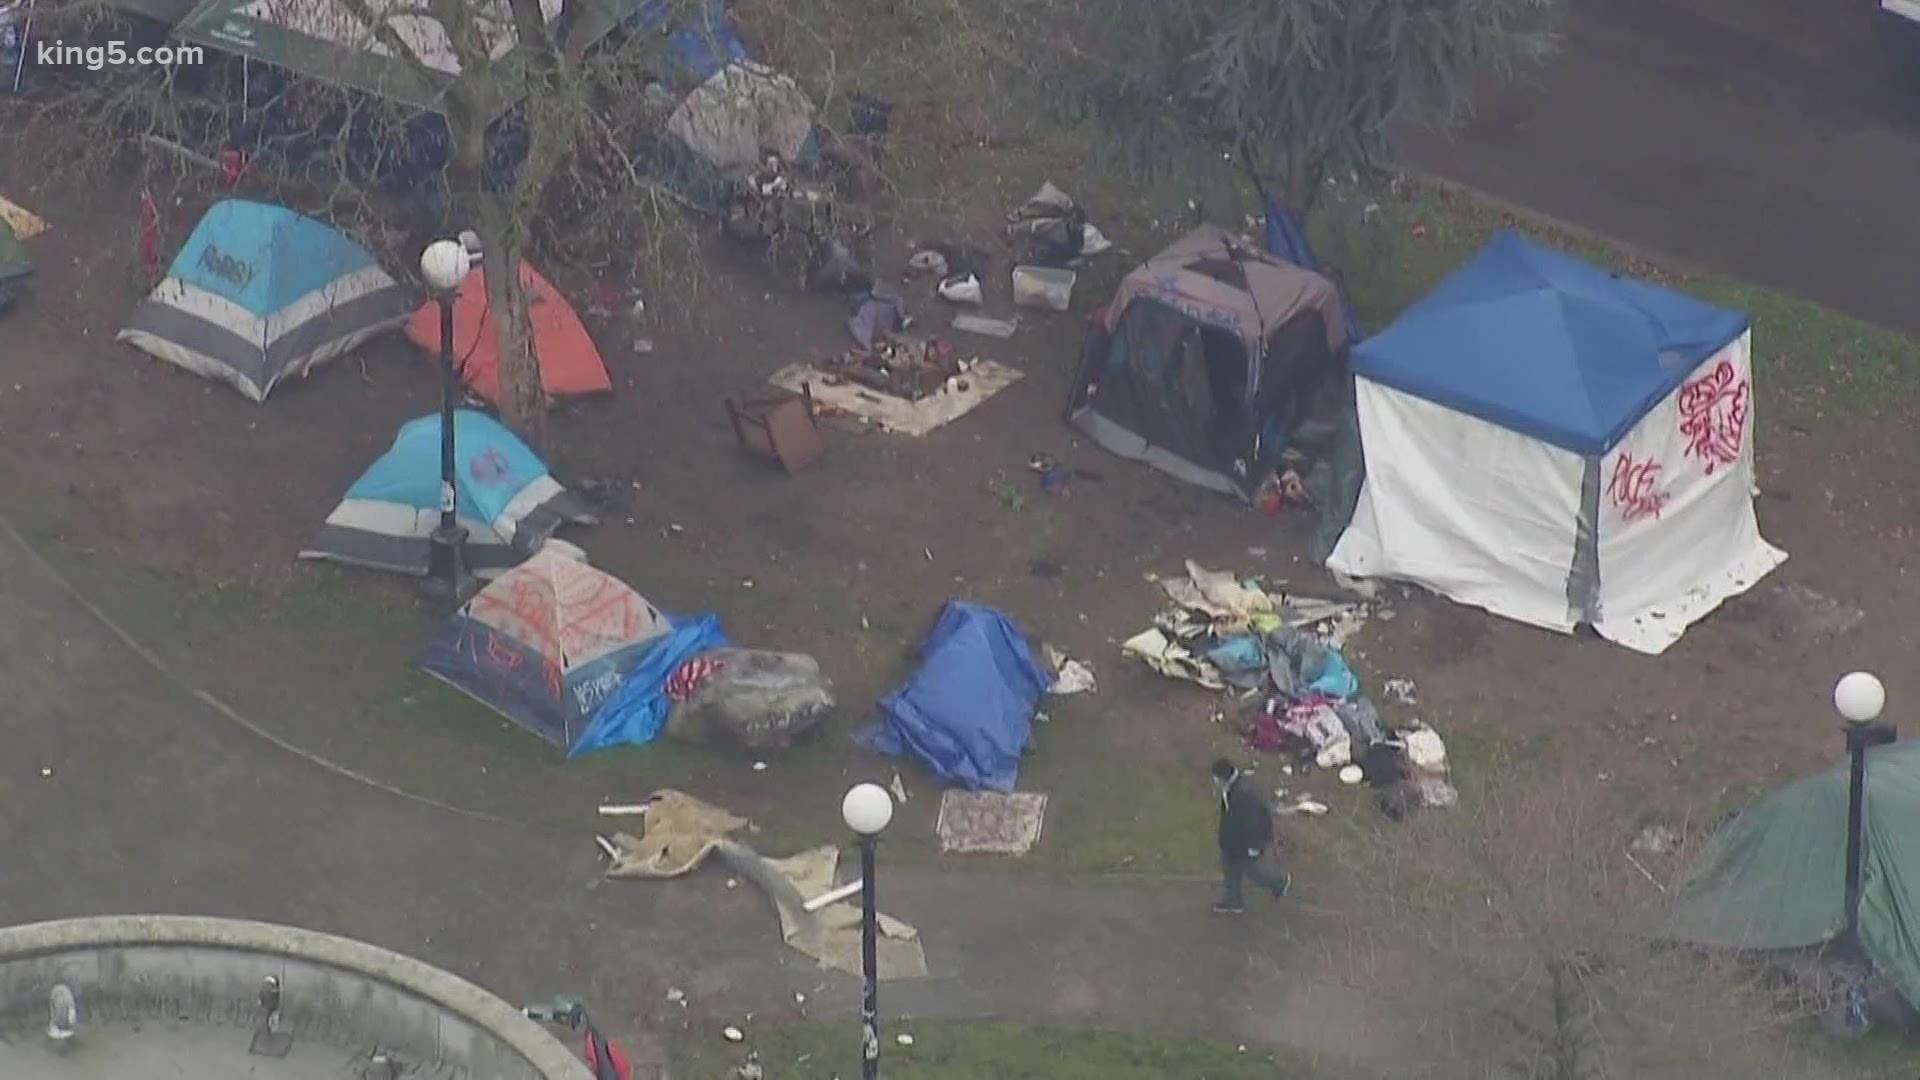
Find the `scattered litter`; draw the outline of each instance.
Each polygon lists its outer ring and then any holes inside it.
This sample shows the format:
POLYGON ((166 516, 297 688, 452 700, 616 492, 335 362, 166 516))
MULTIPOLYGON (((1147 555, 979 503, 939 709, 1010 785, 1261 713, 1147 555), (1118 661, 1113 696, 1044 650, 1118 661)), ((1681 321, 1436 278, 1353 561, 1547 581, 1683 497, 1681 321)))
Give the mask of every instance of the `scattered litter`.
POLYGON ((729 877, 725 883, 725 887, 730 890, 738 888, 738 879, 729 877))
POLYGON ((1002 339, 1010 339, 1015 333, 1018 325, 1014 322, 967 313, 960 313, 955 316, 951 325, 954 330, 1002 339))
POLYGON ((755 761, 752 766, 753 771, 758 772, 763 772, 767 770, 768 766, 765 761, 755 761))
POLYGON ((1046 666, 1056 674, 1048 693, 1056 695, 1065 695, 1094 692, 1096 688, 1096 678, 1090 666, 1070 657, 1051 646, 1043 644, 1042 653, 1046 666))
POLYGON ((796 992, 793 994, 796 1005, 804 1005, 807 999, 806 995, 801 992, 796 992))
POLYGON ((892 776, 889 788, 897 803, 904 805, 909 801, 909 796, 903 781, 899 773, 895 771, 892 776))
POLYGON ((53 776, 53 769, 49 768, 42 768, 40 771, 40 775, 44 778, 49 778, 53 776))
POLYGON ((942 279, 948 277, 949 265, 945 256, 937 250, 924 249, 914 253, 907 261, 908 270, 942 279))
POLYGON ((1402 705, 1413 706, 1418 705, 1416 686, 1413 680, 1405 678, 1386 679, 1382 684, 1383 692, 1389 700, 1402 705))
POLYGON ((1257 547, 1249 547, 1245 550, 1249 556, 1256 558, 1265 558, 1268 554, 1268 548, 1257 547))
POLYGON ((3 197, 0 197, 0 221, 5 221, 18 239, 23 241, 32 239, 48 229, 47 223, 41 218, 3 197))
POLYGON ((938 287, 939 295, 950 302, 963 304, 978 305, 985 301, 981 284, 977 277, 971 274, 945 279, 938 287))
POLYGON ((898 1045, 905 1047, 910 1047, 914 1045, 915 1040, 911 1034, 901 1033, 895 1038, 898 1045))
POLYGON ((793 364, 777 371, 770 379, 771 385, 799 394, 805 386, 811 386, 811 395, 822 409, 847 415, 893 432, 920 437, 958 419, 1024 376, 1022 372, 990 360, 971 361, 965 376, 949 383, 944 375, 936 390, 916 400, 875 392, 815 364, 793 364))
POLYGON ((1049 796, 1038 793, 972 792, 949 790, 943 794, 936 829, 944 853, 1026 854, 1040 840, 1049 796))
POLYGON ((1090 693, 1096 690, 1096 678, 1092 669, 1081 661, 1070 659, 1059 668, 1054 682, 1049 692, 1056 695, 1068 695, 1080 693, 1090 693))
POLYGON ((1636 853, 1656 856, 1669 854, 1679 846, 1680 837, 1677 832, 1667 826, 1649 826, 1641 831, 1630 844, 1630 850, 1636 853))
MULTIPOLYGON (((785 943, 829 968, 856 976, 861 973, 860 913, 856 906, 835 902, 858 890, 858 886, 810 911, 804 898, 832 891, 839 858, 838 846, 829 843, 785 859, 767 859, 729 836, 752 825, 745 819, 677 791, 660 791, 647 800, 655 806, 643 820, 647 829, 642 839, 621 832, 613 838, 612 863, 605 872, 610 878, 664 880, 685 876, 713 854, 737 877, 757 885, 775 902, 785 943)), ((881 912, 879 967, 881 979, 921 978, 928 973, 917 930, 881 912)))
POLYGON ((632 351, 638 355, 647 355, 655 352, 655 342, 649 337, 636 337, 632 344, 632 351))
POLYGON ((687 996, 685 992, 678 988, 670 988, 666 994, 666 1000, 670 1003, 678 1004, 685 1007, 687 1003, 687 996))
POLYGON ((1349 764, 1340 769, 1339 778, 1342 783, 1348 785, 1357 785, 1366 777, 1364 771, 1360 766, 1349 764))
POLYGON ((1091 227, 1084 213, 1066 193, 1049 181, 1045 183, 1023 204, 1007 217, 1017 260, 1047 267, 1067 266, 1084 256, 1100 254, 1113 246, 1098 230, 1091 227))
POLYGON ((650 808, 648 804, 603 804, 598 809, 599 814, 606 816, 638 816, 645 815, 650 808))
POLYGON ((734 1080, 764 1080, 764 1070, 757 1060, 750 1060, 736 1067, 734 1071, 734 1080))
POLYGON ((722 1034, 727 1041, 737 1043, 743 1041, 745 1037, 743 1032, 739 1028, 729 1025, 723 1029, 722 1034))
POLYGON ((1405 750, 1409 762, 1414 768, 1430 772, 1444 771, 1448 765, 1444 744, 1439 734, 1426 726, 1421 725, 1403 734, 1405 750))
POLYGON ((1330 808, 1325 804, 1316 800, 1304 797, 1289 806, 1284 806, 1277 809, 1277 813, 1289 815, 1294 814, 1305 814, 1309 816, 1324 816, 1330 812, 1330 808))

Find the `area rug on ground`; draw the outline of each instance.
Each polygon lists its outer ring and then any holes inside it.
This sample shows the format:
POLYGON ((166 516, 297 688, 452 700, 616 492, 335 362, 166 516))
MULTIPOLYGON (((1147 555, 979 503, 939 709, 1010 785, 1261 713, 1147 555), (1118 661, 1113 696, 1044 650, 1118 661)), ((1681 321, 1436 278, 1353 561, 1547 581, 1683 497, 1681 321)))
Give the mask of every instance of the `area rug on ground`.
POLYGON ((1036 845, 1041 836, 1048 796, 1038 793, 1007 793, 948 790, 943 796, 936 827, 942 851, 947 853, 1026 854, 1036 845))
MULTIPOLYGON (((834 890, 839 851, 828 844, 785 859, 768 859, 728 836, 751 825, 747 820, 678 791, 662 790, 647 798, 642 837, 621 833, 600 840, 610 859, 606 874, 611 878, 665 880, 689 874, 711 854, 762 889, 774 903, 781 923, 783 941, 826 967, 856 976, 861 974, 860 910, 856 899, 843 898, 808 912, 808 897, 821 897, 834 890)), ((881 912, 879 916, 878 975, 883 980, 923 978, 929 973, 917 930, 881 912)))
POLYGON ((915 401, 883 394, 849 383, 831 384, 829 375, 805 364, 791 365, 775 373, 769 381, 775 386, 799 394, 805 386, 822 406, 864 419, 885 430, 918 437, 925 435, 965 415, 1022 377, 1022 372, 989 360, 981 360, 966 373, 964 390, 957 386, 915 401))

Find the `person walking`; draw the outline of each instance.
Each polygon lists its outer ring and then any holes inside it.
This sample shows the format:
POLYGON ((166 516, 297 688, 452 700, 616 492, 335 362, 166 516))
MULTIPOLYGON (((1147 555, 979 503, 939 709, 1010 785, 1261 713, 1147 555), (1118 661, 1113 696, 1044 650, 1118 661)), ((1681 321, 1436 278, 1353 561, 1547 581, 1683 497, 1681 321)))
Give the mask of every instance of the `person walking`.
POLYGON ((1248 879, 1269 890, 1276 900, 1286 896, 1291 878, 1263 859, 1275 840, 1272 811, 1250 777, 1238 770, 1229 759, 1222 758, 1213 763, 1212 772, 1220 806, 1218 837, 1223 876, 1223 894, 1212 910, 1222 914, 1239 914, 1245 911, 1244 884, 1248 879))

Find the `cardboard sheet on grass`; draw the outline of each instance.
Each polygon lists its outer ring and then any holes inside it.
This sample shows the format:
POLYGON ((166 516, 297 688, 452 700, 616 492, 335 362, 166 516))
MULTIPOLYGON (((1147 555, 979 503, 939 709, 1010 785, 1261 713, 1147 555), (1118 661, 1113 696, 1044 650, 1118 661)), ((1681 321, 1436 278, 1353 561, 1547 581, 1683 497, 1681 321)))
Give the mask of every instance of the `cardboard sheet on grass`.
MULTIPOLYGON (((689 874, 711 855, 725 863, 730 871, 760 887, 776 906, 785 942, 824 966, 856 976, 861 974, 860 915, 857 896, 831 904, 815 912, 804 911, 806 901, 835 887, 839 851, 829 844, 783 859, 768 859, 729 837, 751 823, 725 810, 675 790, 663 790, 648 798, 642 837, 621 833, 612 837, 613 853, 607 876, 618 879, 665 880, 689 874)), ((885 980, 923 978, 929 971, 917 930, 883 913, 879 914, 878 973, 885 980)))
POLYGON ((12 230, 17 238, 23 241, 30 239, 46 231, 49 226, 42 218, 0 195, 0 217, 12 230))
POLYGON ((980 360, 965 376, 966 389, 944 390, 915 401, 873 391, 854 383, 829 384, 829 375, 807 364, 793 364, 773 374, 771 384, 797 394, 806 386, 819 404, 866 420, 884 429, 917 437, 925 435, 965 415, 1023 376, 1022 372, 990 360, 980 360))

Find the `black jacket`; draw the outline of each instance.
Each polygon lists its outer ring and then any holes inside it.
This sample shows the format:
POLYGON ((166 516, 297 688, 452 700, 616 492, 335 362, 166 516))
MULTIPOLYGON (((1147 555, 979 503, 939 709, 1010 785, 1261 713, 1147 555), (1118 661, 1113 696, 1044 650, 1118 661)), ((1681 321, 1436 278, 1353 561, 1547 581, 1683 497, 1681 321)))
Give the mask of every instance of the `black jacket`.
POLYGON ((1222 856, 1245 859, 1250 851, 1265 851, 1273 841, 1272 813, 1251 777, 1240 776, 1231 783, 1221 804, 1218 832, 1218 841, 1222 856))

